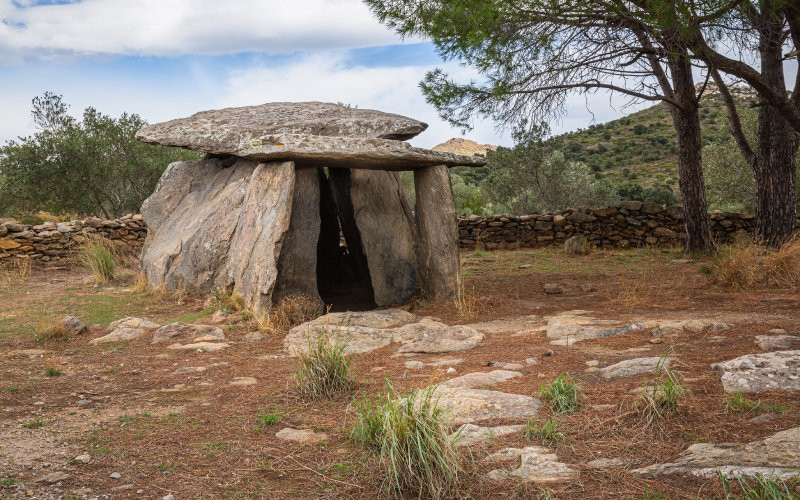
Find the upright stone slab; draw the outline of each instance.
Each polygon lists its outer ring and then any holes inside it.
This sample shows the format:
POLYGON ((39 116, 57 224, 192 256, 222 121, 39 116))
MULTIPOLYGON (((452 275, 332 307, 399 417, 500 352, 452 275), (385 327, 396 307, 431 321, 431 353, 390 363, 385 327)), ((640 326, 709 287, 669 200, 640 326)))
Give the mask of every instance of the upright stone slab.
POLYGON ((434 300, 451 300, 460 288, 460 273, 457 218, 449 172, 445 165, 416 169, 414 175, 416 199, 415 211, 417 234, 417 266, 422 287, 434 300))
POLYGON ((242 296, 246 304, 257 311, 270 305, 277 274, 276 267, 282 243, 289 226, 295 181, 294 166, 291 162, 260 164, 240 159, 227 168, 218 159, 173 163, 167 168, 153 194, 143 204, 141 211, 149 231, 142 255, 143 267, 151 287, 163 286, 171 290, 184 286, 206 291, 214 287, 230 289, 242 296))
POLYGON ((277 302, 284 297, 302 295, 322 302, 318 292, 317 275, 317 248, 320 231, 320 183, 316 167, 297 167, 289 230, 283 243, 277 268, 278 274, 273 300, 277 302))
POLYGON ((376 306, 385 306, 404 303, 418 291, 415 264, 413 229, 408 206, 399 177, 395 172, 368 170, 355 170, 331 169, 331 180, 340 209, 346 206, 349 199, 363 250, 366 258, 376 306))

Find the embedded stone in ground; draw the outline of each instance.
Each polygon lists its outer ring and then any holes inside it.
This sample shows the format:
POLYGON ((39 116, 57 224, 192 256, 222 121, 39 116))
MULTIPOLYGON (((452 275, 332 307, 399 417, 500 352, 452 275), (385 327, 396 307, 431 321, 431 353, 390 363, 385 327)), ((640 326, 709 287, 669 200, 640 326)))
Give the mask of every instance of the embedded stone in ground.
POLYGON ((624 324, 614 320, 599 319, 585 315, 587 311, 571 311, 548 318, 547 329, 547 337, 553 339, 550 343, 554 345, 570 345, 574 343, 590 339, 602 338, 624 334, 644 328, 643 323, 636 323, 624 324))
POLYGON ((495 480, 520 479, 525 482, 545 483, 573 479, 578 476, 578 471, 559 461, 557 455, 550 449, 539 446, 533 446, 522 448, 505 448, 487 457, 483 461, 490 462, 515 462, 520 465, 516 468, 511 470, 503 469, 497 469, 488 473, 489 478, 495 480))
POLYGON ((489 440, 520 432, 524 429, 524 425, 512 425, 489 427, 484 427, 472 424, 465 424, 450 436, 457 446, 471 446, 489 440))
POLYGON ((762 335, 756 336, 756 343, 763 351, 788 350, 793 350, 800 349, 800 336, 782 335, 762 335))
POLYGON ((230 385, 244 386, 248 386, 255 385, 258 383, 257 379, 253 377, 235 377, 230 383, 230 385))
POLYGON ((731 328, 731 324, 722 321, 717 319, 701 318, 691 318, 693 319, 673 320, 655 320, 643 322, 646 328, 651 328, 654 334, 678 334, 687 331, 692 333, 715 332, 725 331, 731 328))
POLYGON ((88 331, 88 327, 84 323, 74 316, 67 315, 59 322, 59 326, 65 335, 69 336, 82 334, 88 331))
POLYGON ((465 325, 485 334, 508 333, 516 333, 525 331, 529 331, 541 328, 544 324, 543 317, 536 315, 523 316, 504 318, 465 325))
POLYGON ((446 417, 451 424, 459 424, 479 422, 484 420, 498 418, 521 420, 526 420, 534 416, 539 410, 541 406, 541 401, 534 397, 491 390, 438 386, 433 393, 433 398, 445 411, 446 417))
POLYGON ((777 433, 765 439, 742 444, 736 443, 719 444, 701 443, 690 445, 674 462, 654 465, 630 471, 636 475, 649 478, 665 475, 688 474, 700 477, 715 478, 719 472, 729 477, 740 476, 754 477, 760 475, 768 477, 778 477, 786 479, 793 477, 800 477, 800 427, 795 427, 777 433))
POLYGON ((437 360, 429 362, 425 362, 414 360, 407 361, 404 366, 408 369, 418 369, 426 367, 447 367, 460 364, 464 362, 464 358, 445 358, 437 360))
POLYGON ((192 350, 202 352, 217 352, 228 348, 231 346, 226 343, 214 342, 195 342, 197 343, 183 344, 174 344, 167 347, 169 350, 190 351, 192 350))
POLYGON ((725 392, 761 392, 771 390, 777 390, 800 391, 800 349, 792 351, 777 351, 768 353, 745 355, 728 361, 712 364, 711 367, 720 375, 725 392))
POLYGON ((278 439, 296 442, 306 444, 313 444, 322 442, 327 440, 328 438, 327 434, 306 429, 302 429, 284 428, 276 433, 275 435, 278 439))
POLYGON ((143 336, 146 332, 146 330, 142 328, 132 328, 123 326, 113 330, 112 332, 104 336, 90 340, 88 344, 95 345, 112 342, 133 340, 143 336))
POLYGON ((606 379, 610 379, 631 376, 646 373, 651 373, 669 368, 670 358, 654 357, 644 357, 625 360, 598 370, 599 374, 606 379))
POLYGON ((217 327, 208 325, 186 324, 178 322, 174 322, 159 328, 154 334, 152 343, 156 343, 170 340, 178 337, 189 338, 198 341, 204 341, 208 342, 213 341, 225 340, 225 336, 223 330, 217 327))
POLYGON ((586 464, 587 467, 597 469, 604 469, 608 468, 621 467, 627 463, 625 461, 619 458, 600 458, 591 461, 586 464))
POLYGON ((484 335, 476 330, 464 325, 455 325, 440 329, 433 329, 422 333, 415 338, 410 342, 402 346, 397 351, 401 353, 437 353, 454 352, 468 350, 476 347, 483 340, 484 335))
POLYGON ((495 370, 490 372, 476 372, 470 373, 445 381, 441 385, 445 387, 452 387, 475 388, 492 386, 512 379, 523 375, 518 371, 500 370, 495 370))
POLYGON ((158 328, 160 325, 144 318, 134 317, 124 317, 109 324, 109 329, 114 330, 121 327, 148 329, 158 328))

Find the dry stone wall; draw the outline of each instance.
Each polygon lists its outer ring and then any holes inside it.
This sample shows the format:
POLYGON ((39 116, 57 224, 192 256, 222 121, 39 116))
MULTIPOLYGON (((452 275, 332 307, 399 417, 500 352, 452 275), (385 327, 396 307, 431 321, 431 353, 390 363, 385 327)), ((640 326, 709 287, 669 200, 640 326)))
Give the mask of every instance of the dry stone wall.
POLYGON ((66 222, 48 222, 38 225, 26 225, 13 222, 0 223, 0 265, 16 257, 28 257, 39 262, 49 262, 58 261, 72 256, 89 235, 101 236, 111 240, 121 252, 139 252, 147 233, 147 229, 141 215, 135 214, 111 220, 95 218, 66 222))
MULTIPOLYGON (((475 216, 460 218, 458 222, 460 247, 466 249, 505 249, 559 245, 572 236, 580 234, 586 237, 591 245, 598 247, 615 248, 651 246, 670 246, 681 245, 685 237, 682 207, 674 206, 665 208, 658 204, 627 201, 615 206, 596 209, 582 208, 554 213, 517 216, 475 216)), ((711 212, 712 227, 717 240, 723 242, 731 241, 738 235, 746 235, 753 232, 755 221, 752 215, 724 212, 711 212)))

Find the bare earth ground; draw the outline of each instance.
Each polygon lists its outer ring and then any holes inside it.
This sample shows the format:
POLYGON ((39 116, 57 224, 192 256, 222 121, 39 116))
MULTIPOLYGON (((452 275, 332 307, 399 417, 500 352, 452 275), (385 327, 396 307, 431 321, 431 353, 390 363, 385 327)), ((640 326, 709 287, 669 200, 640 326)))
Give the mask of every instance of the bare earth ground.
MULTIPOLYGON (((145 337, 131 342, 89 346, 87 340, 105 334, 108 322, 126 316, 142 316, 162 324, 173 321, 204 322, 214 310, 204 308, 204 297, 166 298, 130 291, 128 283, 96 288, 84 268, 37 270, 25 282, 0 286, 0 498, 158 498, 171 492, 177 498, 377 498, 382 477, 375 457, 347 438, 355 416, 349 399, 304 403, 292 388, 293 359, 283 356, 281 334, 255 343, 242 338, 253 330, 252 324, 232 321, 224 326, 231 348, 217 353, 173 352, 145 337), (90 333, 65 341, 36 342, 34 331, 43 318, 57 317, 71 313, 92 326, 90 333), (276 439, 275 432, 286 426, 327 432, 331 439, 318 445, 300 445, 276 439), (44 484, 36 480, 58 470, 69 476, 57 484, 44 484), (280 413, 280 424, 259 426, 258 415, 280 413), (234 377, 255 377, 259 382, 252 386, 229 385, 234 377), (210 367, 203 372, 174 374, 179 367, 210 367), (43 349, 42 355, 8 354, 21 349, 43 349), (46 366, 64 372, 59 376, 45 376, 46 366), (78 463, 73 458, 88 452, 91 462, 78 463)), ((556 450, 559 460, 581 471, 577 480, 546 485, 553 498, 716 498, 722 494, 718 481, 680 476, 645 481, 625 471, 674 459, 692 442, 747 442, 800 424, 800 393, 775 392, 756 395, 766 403, 787 408, 773 420, 758 424, 748 421, 757 414, 726 414, 721 411, 726 394, 709 364, 760 351, 753 339, 773 328, 800 332, 800 307, 796 290, 735 291, 712 286, 701 272, 703 261, 685 261, 677 250, 598 251, 587 257, 568 258, 555 249, 462 253, 471 318, 451 305, 415 304, 411 311, 453 324, 532 314, 545 316, 576 309, 590 310, 595 317, 634 321, 661 318, 715 317, 736 325, 723 333, 676 334, 655 345, 648 330, 563 347, 550 345, 543 331, 490 334, 477 349, 446 355, 465 359, 457 374, 492 370, 484 365, 492 361, 523 363, 523 376, 501 384, 497 390, 539 396, 539 386, 566 371, 580 382, 583 392, 580 411, 556 418, 567 439, 556 450), (691 393, 678 413, 665 419, 660 432, 646 429, 627 410, 639 397, 629 391, 646 384, 652 374, 606 381, 586 371, 586 361, 598 360, 602 366, 633 357, 661 355, 671 351, 691 393), (599 457, 625 459, 623 469, 592 470, 585 464, 599 457), (560 283, 567 288, 563 295, 545 295, 544 283, 560 283), (617 411, 591 409, 600 404, 617 404, 617 411), (525 366, 527 357, 540 357, 539 365, 525 366), (580 285, 592 285, 595 291, 583 292, 580 285)), ((405 361, 437 359, 442 355, 394 356, 395 346, 354 357, 353 364, 363 391, 379 395, 389 379, 399 391, 426 386, 453 377, 442 368, 405 369, 405 361)), ((463 496, 477 498, 534 497, 546 487, 489 481, 479 458, 502 447, 533 445, 518 433, 472 449, 474 465, 462 485, 463 496)))

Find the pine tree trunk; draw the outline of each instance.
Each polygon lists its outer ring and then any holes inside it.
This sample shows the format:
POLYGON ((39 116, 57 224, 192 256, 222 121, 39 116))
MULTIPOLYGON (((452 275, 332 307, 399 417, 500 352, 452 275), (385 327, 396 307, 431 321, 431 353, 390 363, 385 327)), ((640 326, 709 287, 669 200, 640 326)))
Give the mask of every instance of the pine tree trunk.
POLYGON ((676 131, 679 154, 679 184, 683 202, 686 233, 685 251, 711 253, 715 248, 708 211, 703 176, 701 151, 702 147, 699 111, 691 71, 691 66, 688 56, 677 55, 670 63, 675 98, 681 103, 681 107, 671 106, 671 113, 676 131))

